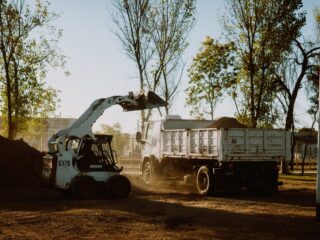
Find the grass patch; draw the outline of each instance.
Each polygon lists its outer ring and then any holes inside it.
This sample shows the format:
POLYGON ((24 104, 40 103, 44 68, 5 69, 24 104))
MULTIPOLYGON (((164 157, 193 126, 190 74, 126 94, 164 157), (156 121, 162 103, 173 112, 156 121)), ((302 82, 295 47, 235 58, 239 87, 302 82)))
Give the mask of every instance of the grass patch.
POLYGON ((316 182, 316 174, 312 174, 304 175, 302 176, 298 174, 284 175, 280 174, 282 175, 279 175, 279 179, 285 181, 293 181, 310 182, 316 182))

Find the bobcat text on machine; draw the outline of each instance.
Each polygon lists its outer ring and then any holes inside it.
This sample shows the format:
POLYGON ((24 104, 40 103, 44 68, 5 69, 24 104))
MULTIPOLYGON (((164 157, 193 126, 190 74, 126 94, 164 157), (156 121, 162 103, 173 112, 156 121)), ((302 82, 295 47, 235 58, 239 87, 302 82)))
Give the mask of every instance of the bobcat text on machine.
POLYGON ((234 188, 245 188, 249 190, 259 190, 270 192, 277 191, 279 183, 277 162, 283 159, 290 160, 290 133, 282 129, 264 129, 217 127, 210 127, 215 121, 203 120, 186 120, 176 115, 174 116, 168 116, 164 119, 159 121, 153 121, 146 124, 144 133, 137 132, 137 141, 143 143, 141 165, 141 170, 143 178, 146 184, 152 184, 158 181, 166 181, 170 180, 179 181, 183 181, 194 184, 200 194, 208 195, 234 188))
POLYGON ((114 105, 120 105, 126 111, 149 109, 165 106, 165 102, 153 92, 148 92, 147 96, 142 93, 135 95, 131 92, 126 96, 114 96, 95 100, 87 110, 69 127, 60 131, 51 137, 48 142, 49 153, 44 158, 43 177, 46 181, 56 188, 69 191, 75 196, 82 198, 89 198, 94 196, 100 192, 106 192, 110 195, 116 197, 125 197, 130 193, 131 185, 128 179, 120 173, 122 169, 116 165, 116 156, 115 152, 111 147, 112 135, 97 135, 93 133, 92 126, 96 121, 104 112, 108 108, 114 105))

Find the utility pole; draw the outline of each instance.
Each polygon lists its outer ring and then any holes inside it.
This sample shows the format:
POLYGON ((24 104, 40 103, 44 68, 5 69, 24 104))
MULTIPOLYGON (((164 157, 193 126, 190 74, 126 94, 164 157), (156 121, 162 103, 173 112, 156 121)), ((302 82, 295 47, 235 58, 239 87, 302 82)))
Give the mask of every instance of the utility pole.
MULTIPOLYGON (((320 221, 320 108, 318 111, 318 134, 317 151, 317 184, 316 201, 316 217, 317 221, 320 221)), ((318 99, 319 103, 318 103, 320 106, 320 64, 319 67, 319 94, 318 99)))

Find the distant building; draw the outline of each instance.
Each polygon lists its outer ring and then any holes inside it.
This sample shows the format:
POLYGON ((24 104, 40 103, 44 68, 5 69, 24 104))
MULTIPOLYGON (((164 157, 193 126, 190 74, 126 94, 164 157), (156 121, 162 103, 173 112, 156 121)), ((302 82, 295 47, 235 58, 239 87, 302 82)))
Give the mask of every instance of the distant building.
POLYGON ((295 160, 299 160, 298 161, 302 160, 305 149, 305 147, 308 143, 308 145, 306 153, 306 158, 316 158, 317 156, 317 140, 318 132, 314 131, 315 132, 296 132, 294 136, 296 144, 295 145, 295 160))
POLYGON ((47 127, 47 131, 50 139, 51 136, 59 131, 68 127, 74 122, 75 122, 76 118, 50 118, 46 119, 47 127))
POLYGON ((61 130, 66 128, 70 126, 76 119, 74 118, 49 118, 45 120, 45 130, 41 132, 40 139, 39 136, 37 138, 33 137, 34 138, 30 138, 27 136, 25 137, 25 141, 29 143, 32 146, 40 151, 48 151, 48 149, 47 144, 50 137, 55 134, 61 130))

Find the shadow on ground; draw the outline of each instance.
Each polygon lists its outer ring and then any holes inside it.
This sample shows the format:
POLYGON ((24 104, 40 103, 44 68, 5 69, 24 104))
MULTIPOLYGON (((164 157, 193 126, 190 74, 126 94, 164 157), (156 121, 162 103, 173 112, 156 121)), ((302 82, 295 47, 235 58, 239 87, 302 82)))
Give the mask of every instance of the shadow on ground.
MULTIPOLYGON (((67 199, 58 193, 50 191, 46 193, 29 192, 25 190, 21 192, 16 191, 10 201, 2 197, 0 203, 0 211, 24 211, 45 213, 49 217, 53 214, 67 212, 78 209, 90 212, 102 211, 103 215, 98 224, 108 220, 108 224, 125 224, 132 221, 155 225, 162 231, 183 231, 189 239, 196 239, 200 236, 216 237, 220 239, 319 239, 320 231, 320 223, 315 221, 314 216, 305 216, 297 214, 301 209, 314 207, 314 191, 295 191, 285 190, 269 196, 255 196, 242 193, 226 194, 219 197, 202 197, 190 192, 176 192, 172 189, 163 189, 159 192, 138 187, 134 187, 131 196, 125 199, 100 199, 88 201, 80 201, 67 199), (260 213, 249 210, 251 206, 257 205, 262 207, 272 203, 285 204, 289 214, 278 214, 276 208, 274 212, 266 213, 260 213), (238 212, 234 207, 239 201, 245 201, 249 209, 247 212, 238 212), (224 205, 224 209, 209 207, 214 200, 215 206, 224 205), (116 217, 108 218, 110 211, 117 213, 116 217), (200 203, 201 206, 191 206, 189 202, 200 203)), ((68 216, 71 221, 82 216, 68 216)), ((238 207, 244 208, 243 204, 238 207)))

